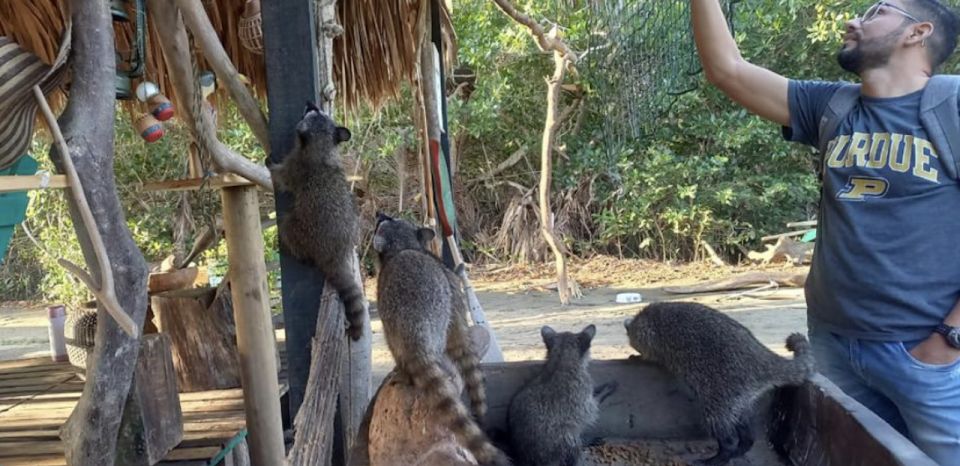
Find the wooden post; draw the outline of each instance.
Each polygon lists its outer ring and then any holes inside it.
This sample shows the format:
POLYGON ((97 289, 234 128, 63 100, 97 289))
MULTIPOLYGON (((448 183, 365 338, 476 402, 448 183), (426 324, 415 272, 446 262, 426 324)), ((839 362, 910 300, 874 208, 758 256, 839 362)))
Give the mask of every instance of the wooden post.
MULTIPOLYGON (((292 149, 295 137, 294 128, 301 117, 307 99, 317 100, 317 59, 315 47, 305 45, 306 38, 316 37, 313 20, 314 14, 314 0, 275 0, 261 3, 262 24, 267 77, 270 141, 270 163, 278 163, 292 149)), ((311 343, 317 324, 318 309, 322 293, 323 278, 317 269, 308 266, 281 252, 280 257, 283 313, 286 334, 289 411, 291 419, 295 417, 302 403, 309 375, 311 358, 311 343)), ((292 199, 289 193, 277 191, 275 195, 278 220, 285 215, 292 205, 292 199)))
MULTIPOLYGON (((295 424, 315 423, 320 429, 296 430, 297 439, 291 457, 306 464, 326 464, 333 454, 332 465, 342 464, 360 423, 369 398, 370 384, 370 338, 369 323, 365 321, 364 336, 358 342, 348 341, 341 330, 339 338, 314 339, 317 329, 340 328, 337 323, 344 313, 339 299, 321 300, 324 290, 324 279, 317 269, 305 265, 286 255, 280 256, 284 317, 287 341, 290 417, 295 419, 300 415, 301 405, 309 409, 304 420, 295 424), (341 369, 343 374, 338 384, 316 383, 308 386, 308 379, 318 380, 337 375, 341 369), (336 428, 332 447, 306 448, 310 445, 327 445, 323 436, 328 434, 336 428), (313 348, 313 341, 322 342, 321 348, 313 348), (339 360, 339 368, 330 366, 339 360), (307 386, 315 391, 307 394, 307 386)), ((295 126, 302 116, 306 100, 314 100, 326 113, 334 114, 335 86, 333 80, 333 38, 341 30, 336 23, 336 1, 315 2, 311 0, 275 0, 261 4, 269 95, 270 163, 280 162, 293 147, 295 126), (310 46, 304 46, 304 38, 310 38, 310 46)), ((292 203, 289 193, 276 192, 278 219, 285 215, 292 203)), ((354 267, 359 279, 359 263, 355 259, 354 267)))
POLYGON ((237 332, 237 342, 240 354, 240 366, 250 450, 252 465, 284 465, 285 451, 280 410, 278 375, 275 353, 276 344, 270 315, 263 242, 260 223, 257 188, 253 186, 239 186, 222 189, 224 221, 231 272, 231 284, 237 332))

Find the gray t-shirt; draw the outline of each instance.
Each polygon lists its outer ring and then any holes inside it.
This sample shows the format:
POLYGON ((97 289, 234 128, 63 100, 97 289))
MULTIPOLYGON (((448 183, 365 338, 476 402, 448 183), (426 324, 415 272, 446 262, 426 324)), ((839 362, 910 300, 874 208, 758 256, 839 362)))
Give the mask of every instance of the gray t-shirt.
MULTIPOLYGON (((812 265, 805 288, 810 324, 848 337, 893 341, 926 339, 960 299, 960 184, 947 175, 921 124, 919 114, 921 90, 898 98, 874 98, 862 96, 830 141, 826 152, 817 240, 812 265)), ((791 81, 789 86, 790 128, 784 127, 784 138, 817 147, 819 122, 829 100, 842 83, 811 81, 791 81)))

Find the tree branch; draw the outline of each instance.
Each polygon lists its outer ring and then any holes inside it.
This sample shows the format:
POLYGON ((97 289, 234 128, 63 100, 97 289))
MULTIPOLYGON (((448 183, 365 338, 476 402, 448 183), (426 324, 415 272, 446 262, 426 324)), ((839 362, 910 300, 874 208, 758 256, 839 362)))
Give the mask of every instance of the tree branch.
POLYGON ((239 73, 227 54, 208 17, 199 0, 174 0, 180 11, 184 22, 203 50, 204 55, 218 77, 223 80, 229 93, 236 103, 238 108, 267 154, 270 152, 269 137, 267 126, 267 121, 257 101, 238 77, 239 73))
POLYGON ((518 11, 509 0, 492 0, 504 13, 515 21, 527 27, 542 52, 559 52, 567 60, 572 63, 577 62, 577 57, 562 40, 558 39, 555 34, 548 34, 538 23, 528 16, 518 11))
POLYGON ((114 285, 114 277, 112 272, 104 243, 96 227, 95 221, 83 191, 83 186, 69 154, 69 147, 64 139, 59 126, 39 86, 34 86, 33 90, 34 96, 63 157, 62 163, 69 181, 71 192, 77 204, 83 227, 89 236, 99 266, 101 279, 99 283, 77 266, 64 259, 60 259, 59 263, 70 271, 88 286, 118 325, 125 330, 130 337, 139 338, 139 328, 124 311, 117 301, 114 285))
MULTIPOLYGON (((182 102, 193 102, 195 89, 186 29, 177 9, 172 7, 165 0, 149 0, 149 8, 158 29, 167 32, 161 36, 161 47, 167 62, 171 80, 182 102)), ((193 110, 189 105, 181 109, 187 116, 188 125, 195 140, 209 152, 215 163, 220 169, 240 175, 268 190, 273 191, 272 181, 269 172, 265 166, 257 164, 227 147, 216 138, 216 129, 210 112, 201 110, 199 115, 193 115, 193 110)))

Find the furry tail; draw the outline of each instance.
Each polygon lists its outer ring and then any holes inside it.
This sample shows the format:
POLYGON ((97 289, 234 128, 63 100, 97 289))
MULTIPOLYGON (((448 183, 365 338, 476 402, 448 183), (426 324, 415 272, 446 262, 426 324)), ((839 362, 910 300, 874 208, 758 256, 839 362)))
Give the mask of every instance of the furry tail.
POLYGON ((477 424, 470 416, 460 399, 458 394, 439 364, 433 361, 418 361, 409 363, 407 368, 414 383, 417 388, 433 397, 434 404, 433 409, 439 417, 438 421, 449 426, 450 429, 475 457, 481 465, 505 466, 511 464, 507 457, 491 443, 477 424))
POLYGON ((356 280, 350 267, 343 265, 339 270, 334 273, 328 274, 327 278, 331 285, 336 289, 338 294, 344 305, 346 320, 348 325, 347 332, 351 339, 355 341, 360 339, 363 333, 363 323, 366 310, 364 303, 364 295, 362 287, 356 280))
POLYGON ((474 352, 468 331, 466 298, 459 286, 459 277, 448 275, 453 293, 452 300, 452 313, 448 335, 447 354, 454 361, 464 380, 464 384, 471 403, 471 410, 478 422, 482 422, 487 410, 484 377, 479 365, 479 358, 474 352))
POLYGON ((815 362, 809 341, 803 334, 798 333, 794 333, 786 338, 786 348, 795 354, 793 360, 789 362, 789 367, 787 380, 792 383, 799 384, 809 378, 815 372, 815 362))

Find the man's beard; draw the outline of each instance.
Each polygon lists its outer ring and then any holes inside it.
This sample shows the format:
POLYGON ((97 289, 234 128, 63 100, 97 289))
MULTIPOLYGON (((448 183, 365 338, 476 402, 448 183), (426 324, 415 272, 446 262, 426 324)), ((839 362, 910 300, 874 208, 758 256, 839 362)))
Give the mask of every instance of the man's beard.
POLYGON ((882 67, 888 63, 897 40, 904 28, 902 28, 884 36, 873 39, 868 42, 862 42, 858 41, 854 47, 847 49, 842 46, 837 55, 838 64, 845 70, 859 75, 865 71, 882 67))

